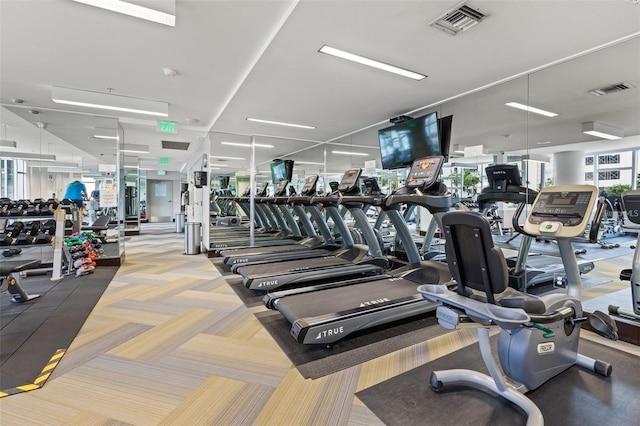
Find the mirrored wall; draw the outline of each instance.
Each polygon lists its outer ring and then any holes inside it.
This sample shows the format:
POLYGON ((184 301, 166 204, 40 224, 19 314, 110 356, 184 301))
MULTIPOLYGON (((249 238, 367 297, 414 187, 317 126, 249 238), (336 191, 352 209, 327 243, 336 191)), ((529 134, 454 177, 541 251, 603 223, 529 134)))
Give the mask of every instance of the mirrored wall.
POLYGON ((15 140, 15 147, 1 147, 3 184, 2 196, 25 205, 21 214, 6 214, 0 218, 9 222, 22 221, 32 234, 28 245, 21 240, 21 257, 39 259, 46 265, 53 261, 53 250, 50 239, 54 232, 48 221, 53 221, 53 211, 68 204, 63 201, 70 196, 70 184, 77 182, 83 193, 76 202, 79 206, 76 213, 65 210, 67 214, 63 233, 68 234, 82 230, 90 230, 99 235, 106 243, 101 247, 104 252, 100 261, 119 265, 124 256, 123 224, 120 219, 120 179, 123 161, 118 148, 119 127, 116 119, 84 114, 72 114, 63 112, 13 107, 3 107, 2 112, 2 126, 7 136, 15 140), (33 230, 39 226, 40 231, 33 230))

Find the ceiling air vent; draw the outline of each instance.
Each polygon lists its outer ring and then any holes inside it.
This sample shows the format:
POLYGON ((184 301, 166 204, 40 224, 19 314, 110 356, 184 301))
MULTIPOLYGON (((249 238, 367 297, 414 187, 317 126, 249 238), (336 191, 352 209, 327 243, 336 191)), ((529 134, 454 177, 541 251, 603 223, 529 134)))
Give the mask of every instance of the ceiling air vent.
POLYGON ((455 35, 471 28, 483 20, 488 14, 480 11, 479 9, 471 7, 464 3, 461 4, 446 12, 435 20, 429 23, 429 25, 453 35, 455 35))
POLYGON ((184 151, 188 150, 189 146, 189 142, 184 142, 170 141, 162 140, 162 147, 163 149, 184 150, 184 151))
POLYGON ((618 92, 630 89, 635 88, 634 84, 623 82, 600 88, 594 89, 589 91, 590 94, 597 96, 601 96, 618 92))

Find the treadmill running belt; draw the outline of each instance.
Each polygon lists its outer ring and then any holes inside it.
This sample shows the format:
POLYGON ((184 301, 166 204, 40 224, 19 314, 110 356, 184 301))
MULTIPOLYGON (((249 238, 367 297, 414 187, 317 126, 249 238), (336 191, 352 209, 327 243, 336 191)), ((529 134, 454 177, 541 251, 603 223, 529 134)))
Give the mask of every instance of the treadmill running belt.
POLYGON ((350 264, 353 262, 332 256, 322 258, 306 259, 292 261, 271 263, 265 264, 243 266, 238 268, 239 273, 246 277, 260 276, 291 273, 295 270, 299 272, 321 268, 344 265, 350 264))
POLYGON ((327 289, 310 294, 306 293, 289 296, 277 301, 277 310, 292 323, 298 319, 341 312, 362 307, 379 305, 395 300, 410 297, 418 294, 416 282, 398 278, 385 278, 352 285, 327 289))

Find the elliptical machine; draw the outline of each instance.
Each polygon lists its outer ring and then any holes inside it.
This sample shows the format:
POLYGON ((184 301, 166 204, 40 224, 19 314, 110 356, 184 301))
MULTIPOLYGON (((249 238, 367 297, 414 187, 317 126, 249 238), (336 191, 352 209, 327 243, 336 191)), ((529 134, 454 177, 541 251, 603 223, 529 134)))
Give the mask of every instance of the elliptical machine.
POLYGON ((620 274, 620 279, 630 281, 632 301, 632 310, 622 308, 618 306, 609 305, 608 309, 610 313, 640 321, 640 190, 623 192, 622 199, 625 217, 624 227, 630 229, 638 231, 638 239, 636 243, 632 264, 632 268, 623 270, 620 274))
POLYGON ((581 322, 585 321, 580 300, 581 280, 570 239, 583 233, 597 198, 597 188, 590 185, 566 185, 545 188, 541 190, 525 223, 525 231, 532 235, 540 234, 557 240, 567 275, 568 282, 566 294, 549 294, 539 297, 520 292, 508 286, 508 270, 501 249, 493 245, 489 222, 479 213, 459 211, 445 214, 442 220, 446 238, 446 256, 452 275, 457 283, 457 291, 448 290, 447 286, 435 285, 421 285, 418 289, 427 300, 442 303, 436 314, 440 324, 449 329, 456 329, 460 323, 476 323, 482 356, 491 376, 473 370, 461 369, 432 372, 430 380, 431 389, 439 392, 452 383, 474 384, 494 392, 523 409, 528 415, 527 425, 543 425, 544 421, 541 411, 524 393, 537 388, 553 377, 576 364, 604 376, 611 375, 612 366, 608 363, 583 356, 577 352, 581 322), (498 338, 498 356, 502 369, 509 380, 505 380, 491 352, 488 327, 496 325, 502 329, 498 338))

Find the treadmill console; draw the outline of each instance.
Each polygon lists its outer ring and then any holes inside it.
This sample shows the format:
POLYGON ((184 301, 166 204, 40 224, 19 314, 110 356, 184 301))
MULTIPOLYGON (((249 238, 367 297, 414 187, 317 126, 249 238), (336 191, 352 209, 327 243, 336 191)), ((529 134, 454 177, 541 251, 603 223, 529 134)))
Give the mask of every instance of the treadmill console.
MULTIPOLYGON (((622 202, 626 217, 629 221, 636 225, 640 225, 640 190, 634 190, 632 191, 625 191, 622 196, 622 202)), ((625 227, 629 227, 628 225, 625 227)))
POLYGON ((275 197, 279 197, 286 196, 286 188, 289 182, 288 180, 284 179, 279 182, 278 186, 275 191, 274 195, 275 197))
POLYGON ((444 160, 444 156, 433 156, 431 157, 427 157, 414 161, 406 180, 406 186, 409 188, 428 188, 434 184, 441 170, 444 160))
POLYGON ((537 236, 547 236, 565 238, 571 238, 579 236, 584 233, 598 197, 598 189, 592 185, 560 185, 543 188, 539 193, 525 222, 524 229, 526 233, 537 236))
POLYGON ((309 175, 305 180, 305 182, 301 190, 301 195, 306 196, 315 193, 315 191, 317 184, 318 179, 318 175, 309 175))
POLYGON ((359 179, 362 172, 362 169, 357 168, 348 170, 343 176, 341 181, 338 187, 338 191, 342 194, 350 194, 359 192, 359 179))
POLYGON ((267 182, 265 182, 260 189, 257 194, 257 195, 262 197, 267 196, 267 189, 269 185, 269 183, 267 182))

